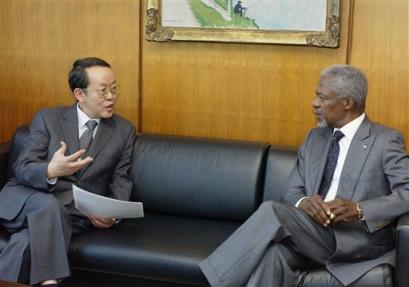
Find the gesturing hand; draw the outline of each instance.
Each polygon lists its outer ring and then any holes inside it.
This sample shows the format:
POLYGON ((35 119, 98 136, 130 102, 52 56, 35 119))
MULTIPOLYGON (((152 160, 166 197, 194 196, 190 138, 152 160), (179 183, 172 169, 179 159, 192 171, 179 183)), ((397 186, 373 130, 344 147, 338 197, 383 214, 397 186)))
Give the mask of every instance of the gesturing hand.
POLYGON ((360 215, 357 208, 357 204, 358 203, 338 197, 333 200, 326 203, 327 205, 335 216, 336 217, 332 220, 334 224, 341 222, 349 222, 354 221, 360 219, 360 215))
POLYGON ((304 198, 299 205, 299 207, 303 210, 312 218, 318 223, 326 227, 330 222, 331 211, 330 209, 322 199, 320 195, 317 194, 312 196, 304 198))
POLYGON ((87 165, 92 162, 93 159, 89 156, 82 160, 81 157, 85 152, 85 150, 80 150, 66 157, 65 154, 67 147, 65 143, 61 141, 61 147, 54 154, 51 160, 48 165, 47 170, 47 176, 49 179, 61 176, 65 176, 73 174, 87 165))

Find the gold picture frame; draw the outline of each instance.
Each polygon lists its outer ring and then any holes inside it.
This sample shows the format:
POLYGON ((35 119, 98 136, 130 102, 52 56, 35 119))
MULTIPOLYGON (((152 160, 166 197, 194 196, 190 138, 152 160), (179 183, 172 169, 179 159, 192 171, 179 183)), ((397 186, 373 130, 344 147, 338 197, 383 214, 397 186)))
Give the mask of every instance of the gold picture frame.
MULTIPOLYGON (((241 12, 246 10, 236 9, 240 1, 236 0, 147 0, 146 5, 146 23, 145 38, 150 41, 200 41, 223 42, 250 43, 259 43, 301 45, 335 48, 339 47, 340 33, 340 0, 322 0, 326 6, 322 8, 319 17, 309 17, 314 19, 321 17, 322 28, 318 30, 313 30, 281 29, 262 29, 256 28, 252 29, 236 27, 198 27, 194 26, 190 27, 184 24, 180 27, 176 26, 163 24, 163 7, 188 3, 189 7, 193 10, 192 5, 199 5, 203 2, 207 4, 216 2, 221 3, 227 7, 226 11, 232 15, 237 20, 239 16, 233 9, 241 12)), ((252 25, 251 22, 257 23, 249 17, 240 15, 240 20, 243 19, 252 25)), ((264 3, 274 3, 260 0, 261 5, 267 5, 264 3)), ((175 8, 175 17, 181 15, 175 8)), ((171 12, 167 12, 168 18, 172 17, 171 12)), ((257 3, 257 0, 252 0, 251 4, 257 3)), ((302 10, 300 10, 300 15, 302 15, 302 10)))

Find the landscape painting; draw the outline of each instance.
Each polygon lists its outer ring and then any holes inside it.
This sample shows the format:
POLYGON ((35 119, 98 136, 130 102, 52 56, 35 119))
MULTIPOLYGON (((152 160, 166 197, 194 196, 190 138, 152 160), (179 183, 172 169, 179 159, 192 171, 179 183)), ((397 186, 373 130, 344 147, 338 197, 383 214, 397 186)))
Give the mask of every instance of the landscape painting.
POLYGON ((146 36, 148 40, 159 41, 179 40, 186 41, 208 41, 270 43, 305 45, 328 47, 338 47, 339 37, 339 18, 340 0, 147 0, 146 36))
POLYGON ((266 30, 320 31, 325 31, 326 22, 327 0, 272 0, 268 1, 264 0, 260 1, 254 0, 162 0, 162 25, 170 27, 218 28, 266 30))

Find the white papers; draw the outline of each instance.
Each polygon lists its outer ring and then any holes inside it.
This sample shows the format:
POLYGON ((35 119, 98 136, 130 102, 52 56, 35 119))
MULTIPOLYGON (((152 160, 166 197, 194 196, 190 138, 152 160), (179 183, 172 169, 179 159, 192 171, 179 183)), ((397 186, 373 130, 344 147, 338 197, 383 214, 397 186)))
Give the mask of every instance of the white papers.
POLYGON ((95 215, 100 216, 106 218, 113 218, 117 219, 124 218, 138 218, 144 216, 143 205, 141 202, 135 202, 123 201, 109 198, 92 193, 84 190, 72 184, 75 206, 79 211, 85 215, 95 215))

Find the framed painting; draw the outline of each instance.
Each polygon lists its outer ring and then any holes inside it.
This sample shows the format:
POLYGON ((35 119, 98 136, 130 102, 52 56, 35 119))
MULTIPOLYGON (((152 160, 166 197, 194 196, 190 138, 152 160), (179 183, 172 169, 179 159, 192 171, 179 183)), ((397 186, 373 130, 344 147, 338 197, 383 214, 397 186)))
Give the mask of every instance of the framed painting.
POLYGON ((146 39, 152 41, 204 41, 250 43, 267 43, 316 46, 335 48, 339 46, 340 28, 340 0, 146 0, 146 39))

